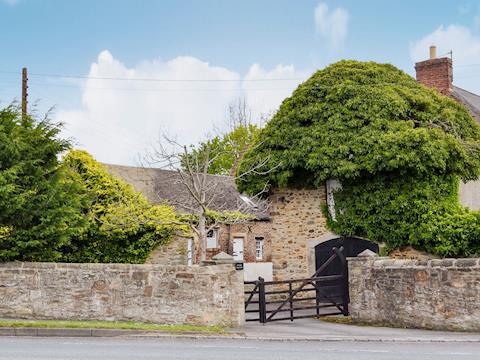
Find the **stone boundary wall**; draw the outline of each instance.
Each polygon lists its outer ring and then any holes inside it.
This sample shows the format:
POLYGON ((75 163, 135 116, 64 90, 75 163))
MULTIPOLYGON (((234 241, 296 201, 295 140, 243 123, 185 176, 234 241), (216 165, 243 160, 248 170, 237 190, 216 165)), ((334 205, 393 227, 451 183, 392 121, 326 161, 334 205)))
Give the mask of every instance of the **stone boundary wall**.
POLYGON ((419 260, 404 260, 374 257, 348 258, 350 289, 350 312, 353 320, 370 323, 381 323, 394 326, 418 328, 426 328, 442 330, 457 330, 480 331, 480 259, 438 259, 425 261, 419 260))
POLYGON ((130 321, 170 324, 217 325, 227 327, 240 327, 244 325, 244 316, 243 272, 235 270, 233 265, 195 266, 191 267, 183 266, 110 264, 23 263, 22 263, 0 263, 0 318, 33 319, 130 321))

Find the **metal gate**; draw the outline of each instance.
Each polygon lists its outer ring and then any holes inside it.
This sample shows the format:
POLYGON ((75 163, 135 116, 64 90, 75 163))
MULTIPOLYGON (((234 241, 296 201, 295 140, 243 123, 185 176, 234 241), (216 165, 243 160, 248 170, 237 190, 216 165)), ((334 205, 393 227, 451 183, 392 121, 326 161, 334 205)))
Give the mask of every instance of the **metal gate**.
POLYGON ((264 281, 263 277, 255 281, 245 282, 245 286, 253 288, 246 291, 245 311, 247 316, 246 321, 258 321, 264 324, 271 321, 290 320, 313 317, 318 317, 332 315, 348 315, 348 305, 349 301, 347 261, 343 253, 343 247, 337 248, 332 249, 333 254, 319 267, 313 276, 309 278, 278 281, 264 281), (340 274, 330 275, 321 275, 335 260, 341 264, 340 274))

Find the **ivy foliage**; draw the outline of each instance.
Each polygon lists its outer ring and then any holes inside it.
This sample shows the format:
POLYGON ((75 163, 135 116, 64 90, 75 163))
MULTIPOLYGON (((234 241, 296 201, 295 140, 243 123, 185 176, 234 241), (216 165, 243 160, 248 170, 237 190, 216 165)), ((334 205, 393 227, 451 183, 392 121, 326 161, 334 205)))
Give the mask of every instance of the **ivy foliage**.
POLYGON ((67 170, 59 161, 59 155, 69 147, 69 142, 58 139, 59 126, 46 120, 38 121, 28 116, 23 119, 17 106, 13 105, 0 110, 0 261, 14 260, 33 261, 55 261, 61 259, 63 247, 69 243, 71 237, 80 233, 86 223, 80 211, 85 204, 79 184, 68 180, 67 170))
POLYGON ((480 173, 480 129, 466 109, 455 101, 419 84, 411 77, 390 65, 369 62, 341 61, 317 72, 295 90, 292 96, 284 100, 279 110, 259 135, 260 142, 244 155, 239 172, 269 155, 271 172, 265 175, 251 174, 237 183, 241 191, 256 193, 267 184, 276 187, 320 187, 328 179, 339 179, 343 187, 335 196, 337 211, 336 231, 341 234, 365 236, 376 241, 385 241, 388 246, 395 247, 408 244, 440 255, 467 255, 477 251, 480 228, 477 221, 478 214, 461 208, 457 201, 458 179, 466 181, 477 179, 480 173))
POLYGON ((87 224, 81 233, 74 237, 69 245, 65 249, 65 260, 71 262, 88 262, 143 263, 149 254, 157 245, 167 243, 175 231, 182 228, 176 225, 178 221, 173 208, 167 205, 158 205, 152 206, 146 198, 140 193, 135 191, 132 186, 115 177, 108 172, 104 166, 96 161, 85 151, 75 150, 69 152, 64 159, 64 163, 70 170, 70 175, 73 181, 81 184, 82 188, 88 199, 82 210, 83 214, 87 220, 87 224))
POLYGON ((480 213, 462 208, 458 203, 458 190, 459 182, 457 176, 434 176, 418 178, 404 178, 390 174, 343 182, 343 190, 334 194, 337 216, 337 221, 329 221, 330 226, 336 233, 361 236, 377 242, 386 242, 389 250, 408 245, 435 254, 445 256, 467 256, 480 254, 480 213))

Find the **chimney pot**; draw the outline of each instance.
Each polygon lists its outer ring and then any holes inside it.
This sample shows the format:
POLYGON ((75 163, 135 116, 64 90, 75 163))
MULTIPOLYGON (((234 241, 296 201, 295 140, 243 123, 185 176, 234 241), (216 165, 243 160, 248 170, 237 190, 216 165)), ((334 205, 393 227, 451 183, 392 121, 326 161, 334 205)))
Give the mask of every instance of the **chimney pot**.
POLYGON ((436 46, 432 45, 431 47, 430 45, 430 59, 436 59, 437 57, 437 50, 436 46))

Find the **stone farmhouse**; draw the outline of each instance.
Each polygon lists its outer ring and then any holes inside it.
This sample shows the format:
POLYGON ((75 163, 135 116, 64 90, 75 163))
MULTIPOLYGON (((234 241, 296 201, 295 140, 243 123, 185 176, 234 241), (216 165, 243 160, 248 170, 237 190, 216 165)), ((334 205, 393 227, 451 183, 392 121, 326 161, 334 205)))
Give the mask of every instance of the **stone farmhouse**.
MULTIPOLYGON (((234 256, 235 260, 245 262, 245 273, 247 278, 255 279, 262 275, 265 279, 284 279, 311 275, 315 270, 314 246, 326 239, 333 237, 326 229, 326 219, 322 212, 322 205, 326 203, 326 188, 318 189, 275 189, 270 192, 268 211, 263 210, 244 195, 239 193, 232 177, 211 175, 212 179, 217 182, 224 196, 211 206, 214 211, 219 203, 230 203, 232 209, 236 209, 239 202, 252 203, 249 212, 255 216, 254 220, 242 223, 220 226, 208 234, 207 243, 207 259, 221 252, 225 252, 234 256)), ((178 185, 176 172, 153 168, 146 168, 112 165, 106 164, 107 169, 115 176, 133 185, 136 190, 142 193, 153 203, 161 203, 188 196, 187 192, 178 185)), ((199 255, 196 251, 196 239, 176 237, 167 246, 161 246, 153 251, 147 262, 159 264, 193 264, 198 262, 199 255)), ((189 212, 185 209, 176 208, 180 211, 189 212)))
MULTIPOLYGON (((269 209, 255 203, 245 195, 239 193, 232 177, 211 175, 213 181, 217 181, 224 196, 218 202, 230 204, 232 209, 236 209, 239 203, 246 203, 251 214, 255 216, 255 220, 244 223, 219 226, 208 234, 207 259, 221 252, 233 255, 236 260, 245 262, 245 276, 247 280, 254 280, 261 276, 268 280, 282 280, 294 278, 303 278, 311 276, 316 271, 315 246, 338 237, 326 228, 326 219, 322 209, 326 204, 330 210, 333 204, 333 192, 338 184, 334 181, 327 181, 323 187, 316 189, 272 189, 269 194, 269 209)), ((176 181, 177 173, 153 168, 141 168, 112 165, 107 165, 108 170, 114 175, 133 185, 136 190, 141 192, 154 204, 189 196, 176 181)), ((476 120, 480 122, 480 96, 474 94, 453 85, 453 64, 450 58, 437 58, 435 46, 430 48, 430 58, 415 65, 417 81, 455 99, 468 108, 476 120)), ((165 264, 196 264, 199 258, 195 239, 176 237, 170 244, 157 248, 151 255, 147 262, 165 264)), ((460 185, 460 199, 462 204, 473 209, 480 209, 480 180, 460 185)), ((177 210, 189 212, 185 209, 177 208, 177 210)), ((213 211, 218 204, 213 203, 213 211)))

